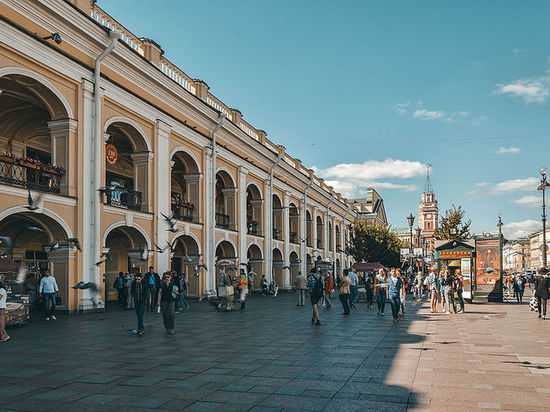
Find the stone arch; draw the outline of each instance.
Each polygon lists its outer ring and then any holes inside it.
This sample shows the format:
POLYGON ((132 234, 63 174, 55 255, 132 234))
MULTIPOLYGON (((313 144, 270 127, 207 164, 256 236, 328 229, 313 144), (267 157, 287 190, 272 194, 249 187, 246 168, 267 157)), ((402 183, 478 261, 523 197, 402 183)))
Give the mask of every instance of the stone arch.
POLYGON ((316 218, 316 224, 317 244, 313 246, 319 249, 323 249, 324 247, 324 225, 322 217, 318 215, 316 218))
POLYGON ((220 169, 216 174, 216 191, 215 200, 216 226, 225 229, 231 229, 235 227, 236 217, 235 182, 230 173, 223 169, 220 169))
POLYGON ((289 255, 290 277, 290 282, 291 288, 294 284, 297 276, 300 271, 301 263, 298 254, 294 251, 292 251, 289 255))
POLYGON ((312 239, 313 231, 313 223, 311 214, 309 210, 306 210, 306 245, 309 247, 313 247, 313 237, 312 239))
POLYGON ((263 201, 261 191, 255 183, 248 183, 246 190, 247 195, 246 200, 247 233, 253 235, 263 235, 263 201))
POLYGON ((281 288, 287 288, 287 283, 285 280, 285 271, 284 264, 285 264, 282 252, 279 248, 274 248, 272 251, 272 271, 273 277, 277 285, 281 288))
POLYGON ((261 248, 256 244, 251 244, 247 251, 247 270, 249 273, 252 272, 254 273, 254 285, 255 289, 261 288, 261 284, 263 273, 264 260, 261 248))
POLYGON ((104 133, 108 133, 108 129, 115 124, 120 124, 127 125, 134 129, 137 132, 141 139, 141 143, 145 146, 141 149, 144 151, 153 152, 151 144, 147 135, 141 126, 135 121, 127 117, 119 116, 113 116, 106 120, 103 129, 104 129, 104 133))
POLYGON ((275 193, 273 193, 272 198, 272 219, 273 239, 282 241, 285 237, 284 228, 284 208, 283 203, 280 197, 275 193))
POLYGON ((291 243, 298 244, 300 243, 300 223, 299 210, 297 206, 292 202, 289 205, 289 225, 288 225, 290 233, 289 234, 289 240, 291 243))
POLYGON ((176 219, 194 222, 199 222, 200 206, 200 169, 198 164, 193 156, 189 152, 183 149, 173 152, 170 157, 171 167, 170 189, 171 207, 172 213, 176 219))
POLYGON ((198 267, 200 263, 200 245, 196 237, 189 234, 180 234, 179 236, 175 236, 172 242, 173 255, 171 261, 171 270, 181 274, 185 274, 188 287, 188 294, 192 296, 198 296, 200 291, 200 276, 197 275, 201 272, 198 267))

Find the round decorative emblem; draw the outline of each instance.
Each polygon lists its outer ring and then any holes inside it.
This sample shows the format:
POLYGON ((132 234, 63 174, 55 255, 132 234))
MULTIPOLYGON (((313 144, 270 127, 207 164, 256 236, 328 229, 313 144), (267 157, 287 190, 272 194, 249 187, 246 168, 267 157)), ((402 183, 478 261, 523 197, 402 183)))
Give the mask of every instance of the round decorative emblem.
POLYGON ((118 158, 118 152, 117 147, 110 143, 105 145, 105 153, 106 159, 109 164, 114 164, 117 162, 118 158))

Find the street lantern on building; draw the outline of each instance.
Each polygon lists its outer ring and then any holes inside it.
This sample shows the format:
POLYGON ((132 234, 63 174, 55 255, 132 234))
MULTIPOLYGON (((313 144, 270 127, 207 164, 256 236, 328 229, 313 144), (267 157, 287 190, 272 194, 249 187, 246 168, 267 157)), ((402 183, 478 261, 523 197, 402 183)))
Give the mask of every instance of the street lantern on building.
POLYGON ((542 228, 543 248, 542 252, 543 256, 543 267, 547 267, 547 255, 546 232, 546 212, 545 195, 545 191, 550 185, 547 180, 547 170, 544 168, 540 170, 541 180, 537 190, 540 190, 542 194, 542 228))

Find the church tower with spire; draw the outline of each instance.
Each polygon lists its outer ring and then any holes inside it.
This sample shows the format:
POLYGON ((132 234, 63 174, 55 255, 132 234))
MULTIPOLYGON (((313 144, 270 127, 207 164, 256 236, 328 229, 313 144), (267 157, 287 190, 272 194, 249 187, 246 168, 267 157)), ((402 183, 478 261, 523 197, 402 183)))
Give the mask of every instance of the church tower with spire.
POLYGON ((419 219, 419 226, 421 230, 421 238, 424 246, 430 253, 433 252, 435 238, 434 237, 435 232, 438 227, 438 212, 439 214, 438 203, 431 182, 431 165, 428 163, 426 170, 426 181, 424 191, 421 196, 418 213, 419 219))

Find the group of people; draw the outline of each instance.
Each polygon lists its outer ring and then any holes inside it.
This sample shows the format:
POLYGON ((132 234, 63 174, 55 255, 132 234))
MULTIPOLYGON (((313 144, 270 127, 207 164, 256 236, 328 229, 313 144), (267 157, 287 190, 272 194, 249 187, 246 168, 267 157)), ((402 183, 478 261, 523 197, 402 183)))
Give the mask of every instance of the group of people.
MULTIPOLYGON (((135 305, 133 289, 136 287, 136 282, 138 275, 140 281, 145 282, 146 290, 146 299, 145 308, 150 312, 160 312, 160 296, 162 289, 162 280, 158 273, 155 272, 152 265, 145 274, 137 274, 120 272, 114 282, 112 287, 117 290, 118 298, 118 304, 122 307, 128 309, 133 309, 135 305)), ((170 273, 172 280, 178 287, 178 298, 175 302, 175 307, 176 311, 188 310, 190 306, 187 299, 188 281, 185 273, 179 273, 172 271, 170 273)))
MULTIPOLYGON (((436 268, 432 268, 427 277, 422 278, 421 274, 418 282, 425 287, 429 294, 430 300, 431 312, 436 313, 440 311, 448 314, 453 313, 463 313, 465 310, 465 303, 463 295, 464 280, 462 275, 460 269, 455 269, 454 273, 446 269, 438 272, 436 268)), ((421 292, 419 297, 422 297, 421 292)))

